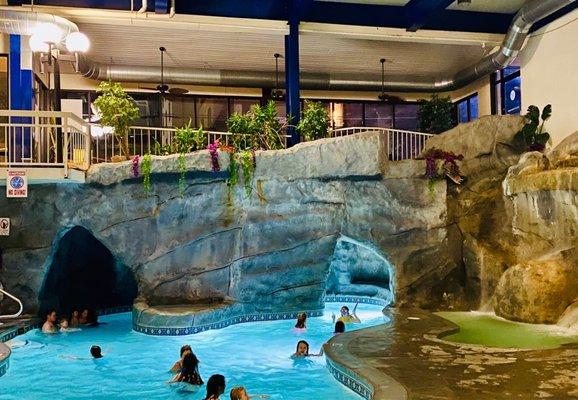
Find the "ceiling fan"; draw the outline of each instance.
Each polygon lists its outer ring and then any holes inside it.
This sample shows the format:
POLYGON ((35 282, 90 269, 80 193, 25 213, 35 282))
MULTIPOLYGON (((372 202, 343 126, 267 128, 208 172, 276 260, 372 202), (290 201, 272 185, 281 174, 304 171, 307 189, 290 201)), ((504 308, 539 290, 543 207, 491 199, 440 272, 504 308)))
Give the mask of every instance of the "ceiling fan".
POLYGON ((383 59, 380 59, 381 67, 381 93, 378 95, 378 99, 383 102, 394 103, 401 103, 405 102, 404 100, 397 96, 390 95, 385 92, 385 64, 387 60, 385 58, 381 58, 383 59))
POLYGON ((170 87, 164 83, 164 56, 166 49, 164 46, 159 47, 160 53, 160 59, 161 71, 160 84, 155 87, 157 88, 147 87, 143 87, 143 89, 158 91, 161 95, 161 96, 167 93, 174 95, 182 95, 188 93, 187 89, 176 87, 170 87))
POLYGON ((284 100, 284 92, 283 90, 279 88, 279 67, 278 62, 280 56, 282 56, 278 53, 274 53, 275 61, 275 88, 272 92, 270 97, 274 100, 284 100))

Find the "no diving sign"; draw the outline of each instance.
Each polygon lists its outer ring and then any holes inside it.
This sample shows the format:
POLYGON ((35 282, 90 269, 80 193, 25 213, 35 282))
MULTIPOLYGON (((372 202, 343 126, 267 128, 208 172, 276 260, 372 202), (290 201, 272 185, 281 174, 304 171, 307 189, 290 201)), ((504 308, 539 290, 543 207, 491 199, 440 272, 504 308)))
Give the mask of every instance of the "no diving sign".
POLYGON ((9 236, 10 230, 10 219, 8 218, 0 218, 0 236, 9 236))
POLYGON ((26 170, 8 170, 6 189, 7 191, 7 197, 27 197, 28 182, 27 181, 26 170))

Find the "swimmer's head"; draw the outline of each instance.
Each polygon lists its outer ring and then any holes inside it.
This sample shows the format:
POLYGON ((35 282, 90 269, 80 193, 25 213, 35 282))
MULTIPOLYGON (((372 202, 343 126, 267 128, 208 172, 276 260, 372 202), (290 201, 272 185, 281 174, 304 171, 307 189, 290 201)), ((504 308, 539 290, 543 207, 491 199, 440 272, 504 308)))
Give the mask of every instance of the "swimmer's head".
POLYGON ((189 353, 192 353, 192 349, 190 345, 183 345, 180 350, 180 356, 182 357, 189 353))
POLYGON ((300 313, 298 316, 297 321, 295 327, 296 328, 300 329, 304 329, 306 327, 305 325, 307 317, 306 313, 300 313))
POLYGON ((231 390, 230 395, 231 400, 249 400, 249 397, 247 392, 245 388, 243 387, 236 387, 231 390))
POLYGON ((61 318, 60 323, 60 327, 65 329, 68 328, 69 324, 67 318, 61 318))
POLYGON ((340 311, 342 316, 348 316, 349 314, 349 308, 346 306, 342 306, 342 307, 340 311))
POLYGON ((309 352, 309 346, 308 342, 302 340, 297 343, 296 352, 296 354, 299 355, 307 356, 309 352))
POLYGON ((57 321, 57 317, 56 312, 55 310, 49 310, 46 315, 46 321, 53 323, 54 323, 57 321))
POLYGON ((87 319, 89 315, 89 311, 88 309, 84 309, 82 312, 81 316, 83 317, 81 318, 87 319))
POLYGON ((335 324, 334 334, 335 333, 341 333, 345 332, 345 323, 342 321, 337 321, 335 324))
POLYGON ((90 348, 90 352, 93 358, 98 359, 98 358, 102 358, 103 356, 101 352, 101 348, 99 346, 95 345, 94 345, 90 348))

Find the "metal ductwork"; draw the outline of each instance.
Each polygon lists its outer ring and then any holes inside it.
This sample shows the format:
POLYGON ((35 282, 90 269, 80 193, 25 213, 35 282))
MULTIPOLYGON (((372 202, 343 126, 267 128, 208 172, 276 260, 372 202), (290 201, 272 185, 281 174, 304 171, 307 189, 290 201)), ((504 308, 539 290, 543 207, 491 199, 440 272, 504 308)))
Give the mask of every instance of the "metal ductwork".
MULTIPOLYGON (((523 46, 532 25, 577 0, 531 0, 525 4, 515 16, 502 44, 497 51, 485 57, 475 64, 458 72, 454 76, 432 81, 411 81, 387 82, 385 88, 390 91, 407 92, 439 92, 456 90, 509 65, 517 56, 523 46)), ((216 86, 249 87, 274 87, 276 75, 272 72, 192 69, 188 68, 165 68, 165 82, 171 84, 182 84, 216 86)), ((81 74, 88 78, 100 80, 110 80, 123 82, 156 83, 160 76, 160 68, 156 67, 109 65, 94 62, 83 56, 79 65, 81 74)), ((353 77, 335 74, 322 74, 300 73, 301 89, 326 90, 381 91, 381 79, 361 80, 357 77, 353 77)), ((75 24, 62 18, 46 14, 12 11, 0 11, 0 31, 8 33, 29 34, 35 25, 40 22, 54 22, 69 32, 78 30, 75 24)))

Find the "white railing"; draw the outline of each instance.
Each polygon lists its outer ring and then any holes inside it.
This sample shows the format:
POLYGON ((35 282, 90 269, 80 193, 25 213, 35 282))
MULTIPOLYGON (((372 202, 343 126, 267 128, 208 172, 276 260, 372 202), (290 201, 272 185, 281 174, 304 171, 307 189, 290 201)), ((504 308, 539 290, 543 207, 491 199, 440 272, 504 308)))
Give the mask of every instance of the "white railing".
POLYGON ((91 140, 90 131, 90 125, 73 114, 64 112, 5 110, 0 110, 0 167, 55 167, 64 168, 66 177, 68 168, 88 169, 90 163, 91 140))
POLYGON ((426 141, 433 135, 425 133, 387 128, 371 127, 352 127, 332 130, 331 137, 340 137, 358 133, 369 132, 378 132, 382 134, 387 135, 388 151, 389 160, 393 161, 397 161, 416 158, 424 149, 426 141))
MULTIPOLYGON (((148 153, 158 155, 165 153, 165 149, 173 149, 173 143, 177 128, 162 128, 152 127, 132 126, 129 131, 128 140, 129 150, 130 156, 138 155, 142 156, 148 153)), ((93 138, 92 159, 92 163, 110 162, 113 156, 121 156, 122 152, 119 143, 112 132, 103 132, 103 128, 97 125, 93 125, 93 132, 102 132, 102 134, 93 138)), ((229 132, 209 131, 203 131, 207 138, 207 144, 219 140, 222 145, 231 145, 231 139, 233 134, 229 132)), ((283 135, 284 147, 286 147, 288 135, 283 135)))
MULTIPOLYGON (((0 318, 7 319, 13 318, 17 318, 22 314, 23 310, 23 305, 21 301, 17 298, 9 293, 5 291, 0 287, 0 292, 13 300, 18 303, 19 307, 19 311, 13 314, 4 315, 0 315, 0 318)), ((2 325, 2 322, 0 322, 0 325, 2 325)))

